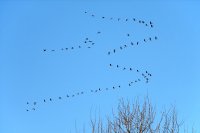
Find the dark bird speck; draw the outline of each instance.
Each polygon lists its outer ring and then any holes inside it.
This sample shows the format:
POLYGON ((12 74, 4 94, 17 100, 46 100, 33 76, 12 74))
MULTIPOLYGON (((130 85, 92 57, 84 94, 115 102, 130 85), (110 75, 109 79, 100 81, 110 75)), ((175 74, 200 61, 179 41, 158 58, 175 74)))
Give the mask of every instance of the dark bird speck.
POLYGON ((132 41, 131 43, 132 47, 134 44, 132 41))

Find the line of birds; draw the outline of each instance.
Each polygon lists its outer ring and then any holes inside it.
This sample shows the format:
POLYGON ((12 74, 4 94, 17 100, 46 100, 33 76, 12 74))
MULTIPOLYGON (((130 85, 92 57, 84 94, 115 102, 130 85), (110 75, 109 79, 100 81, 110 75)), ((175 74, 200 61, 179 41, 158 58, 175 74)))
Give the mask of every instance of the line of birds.
MULTIPOLYGON (((82 91, 71 94, 68 94, 64 96, 60 96, 55 98, 49 97, 51 98, 44 99, 40 101, 28 102, 26 103, 27 107, 26 111, 28 112, 31 111, 35 111, 38 107, 38 105, 47 103, 51 103, 58 100, 64 100, 70 98, 76 97, 88 93, 96 94, 96 93, 110 90, 114 90, 122 88, 121 84, 116 86, 113 86, 108 88, 104 88, 92 89, 88 91, 82 91)), ((124 67, 117 64, 118 65, 109 64, 110 67, 115 67, 119 69, 124 71, 126 70, 131 72, 132 71, 136 72, 137 73, 142 77, 131 81, 130 80, 127 84, 129 88, 130 87, 139 82, 144 81, 148 84, 150 77, 153 75, 147 71, 143 72, 137 69, 130 67, 124 67)), ((62 48, 56 50, 54 49, 43 49, 43 52, 47 52, 64 51, 71 51, 76 49, 87 48, 89 49, 95 45, 95 42, 94 42, 88 38, 85 38, 81 45, 74 46, 62 48)), ((147 25, 145 26, 153 28, 154 27, 152 22, 151 21, 147 23, 145 21, 134 18, 126 18, 126 19, 110 17, 103 17, 105 16, 99 17, 93 14, 89 14, 89 13, 85 11, 85 14, 88 14, 92 16, 90 17, 96 18, 100 18, 106 20, 104 19, 110 20, 123 21, 127 22, 131 21, 142 24, 147 25)), ((135 46, 139 45, 144 42, 145 43, 155 40, 156 40, 159 38, 156 36, 152 37, 145 38, 141 41, 138 41, 134 43, 132 42, 128 43, 130 44, 125 44, 120 46, 117 48, 107 52, 108 56, 109 55, 117 52, 129 47, 135 46)), ((96 33, 97 35, 101 34, 101 31, 97 31, 96 33)), ((129 37, 131 36, 130 33, 127 33, 126 36, 129 37)))
MULTIPOLYGON (((112 50, 107 52, 108 55, 111 55, 113 53, 114 54, 119 50, 120 51, 127 48, 140 45, 141 43, 141 41, 137 41, 136 43, 132 42, 128 43, 130 44, 125 44, 118 47, 119 48, 115 48, 112 50)), ((147 43, 149 41, 157 40, 159 38, 156 36, 154 37, 144 38, 142 42, 147 43)))
POLYGON ((140 70, 132 68, 133 67, 124 67, 117 64, 118 65, 109 64, 110 67, 114 67, 121 70, 125 71, 126 70, 132 72, 134 71, 141 75, 145 80, 146 83, 148 83, 150 79, 150 77, 153 75, 147 71, 143 72, 140 71, 140 70))
POLYGON ((134 18, 127 18, 123 19, 120 17, 114 18, 116 17, 109 17, 101 16, 101 17, 94 14, 88 13, 86 10, 84 13, 89 15, 93 18, 98 18, 103 20, 107 20, 105 19, 112 21, 119 21, 117 22, 121 21, 128 22, 133 22, 145 25, 146 27, 150 27, 153 28, 154 26, 153 22, 152 21, 146 22, 146 21, 134 18))
MULTIPOLYGON (((52 97, 45 99, 42 100, 38 102, 34 101, 35 102, 26 102, 27 107, 26 110, 27 112, 31 111, 35 111, 37 107, 38 104, 46 103, 50 102, 50 103, 57 100, 65 100, 69 98, 73 98, 78 96, 83 95, 87 93, 91 93, 94 94, 100 92, 112 90, 116 90, 122 88, 122 86, 120 85, 116 85, 114 86, 113 86, 109 88, 108 87, 104 88, 92 89, 86 92, 87 91, 82 91, 74 93, 70 95, 71 94, 68 94, 64 96, 60 96, 56 98, 52 98, 52 97)), ((137 83, 141 81, 141 79, 137 78, 139 79, 136 79, 130 82, 128 82, 128 86, 130 87, 135 83, 137 83)))
MULTIPOLYGON (((48 52, 63 51, 68 51, 72 50, 70 51, 77 49, 86 48, 90 49, 91 48, 95 45, 95 42, 94 42, 88 38, 85 38, 85 39, 82 43, 81 45, 73 46, 69 47, 61 48, 57 50, 53 49, 49 50, 45 48, 44 50, 43 48, 43 52, 48 52)), ((99 32, 98 30, 97 34, 101 34, 100 30, 99 32)))

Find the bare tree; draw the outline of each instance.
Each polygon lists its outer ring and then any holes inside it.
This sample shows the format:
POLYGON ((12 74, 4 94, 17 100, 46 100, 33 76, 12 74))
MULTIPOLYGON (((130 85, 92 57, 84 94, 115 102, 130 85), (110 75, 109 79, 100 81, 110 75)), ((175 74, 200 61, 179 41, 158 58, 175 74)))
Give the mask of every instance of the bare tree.
POLYGON ((151 103, 148 97, 147 96, 142 104, 140 104, 137 99, 132 105, 129 101, 125 102, 122 98, 118 104, 117 113, 116 112, 115 114, 113 110, 113 116, 112 117, 108 117, 106 122, 103 124, 102 120, 99 118, 97 121, 95 117, 95 119, 91 119, 91 125, 92 133, 179 133, 179 131, 181 123, 178 122, 177 113, 175 107, 172 108, 167 111, 164 111, 159 114, 156 114, 155 108, 151 103))

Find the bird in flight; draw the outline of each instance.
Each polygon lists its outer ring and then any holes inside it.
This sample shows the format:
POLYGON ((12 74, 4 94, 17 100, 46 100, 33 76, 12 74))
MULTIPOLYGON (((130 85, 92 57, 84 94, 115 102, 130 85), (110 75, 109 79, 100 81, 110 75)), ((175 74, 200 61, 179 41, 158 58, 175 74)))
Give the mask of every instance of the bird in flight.
POLYGON ((46 50, 47 49, 43 49, 44 53, 46 50))
POLYGON ((131 43, 132 47, 134 44, 132 41, 131 43))

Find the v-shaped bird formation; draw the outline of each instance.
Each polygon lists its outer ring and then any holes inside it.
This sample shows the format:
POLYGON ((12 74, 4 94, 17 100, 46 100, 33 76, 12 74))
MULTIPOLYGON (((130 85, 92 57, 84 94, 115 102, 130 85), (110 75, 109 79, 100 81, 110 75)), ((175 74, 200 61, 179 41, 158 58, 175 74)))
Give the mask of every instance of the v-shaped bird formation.
MULTIPOLYGON (((108 87, 98 87, 91 89, 83 89, 78 92, 68 93, 58 96, 53 96, 44 98, 37 101, 27 101, 26 104, 26 110, 27 112, 34 111, 38 110, 39 107, 45 104, 50 103, 54 104, 60 101, 65 101, 69 99, 75 98, 79 96, 83 96, 86 94, 94 94, 105 93, 109 91, 112 91, 119 90, 124 87, 131 87, 137 84, 138 83, 149 83, 150 80, 152 76, 152 74, 148 71, 147 70, 143 71, 139 70, 138 68, 125 66, 118 64, 113 64, 111 63, 107 65, 109 69, 115 69, 121 71, 126 71, 130 72, 130 75, 138 76, 138 78, 134 78, 124 83, 119 84, 108 87)), ((84 49, 88 49, 92 48, 96 45, 99 45, 95 41, 87 37, 85 37, 80 43, 76 43, 76 45, 68 45, 65 47, 54 49, 44 48, 43 47, 42 52, 47 53, 52 52, 67 52, 74 51, 84 49)), ((154 26, 153 22, 151 21, 145 21, 140 19, 132 18, 111 17, 105 16, 99 16, 95 14, 85 11, 84 13, 93 19, 107 21, 125 22, 126 23, 130 22, 131 23, 136 23, 141 24, 147 27, 153 28, 154 26)), ((108 51, 107 50, 107 55, 117 54, 116 53, 120 54, 120 52, 128 48, 138 47, 139 46, 145 44, 147 44, 156 40, 158 40, 158 36, 151 36, 149 37, 143 38, 143 40, 133 41, 120 45, 119 46, 108 51)), ((102 32, 97 30, 96 35, 98 35, 102 34, 102 32)), ((131 37, 131 33, 127 33, 126 35, 127 37, 131 37)))

